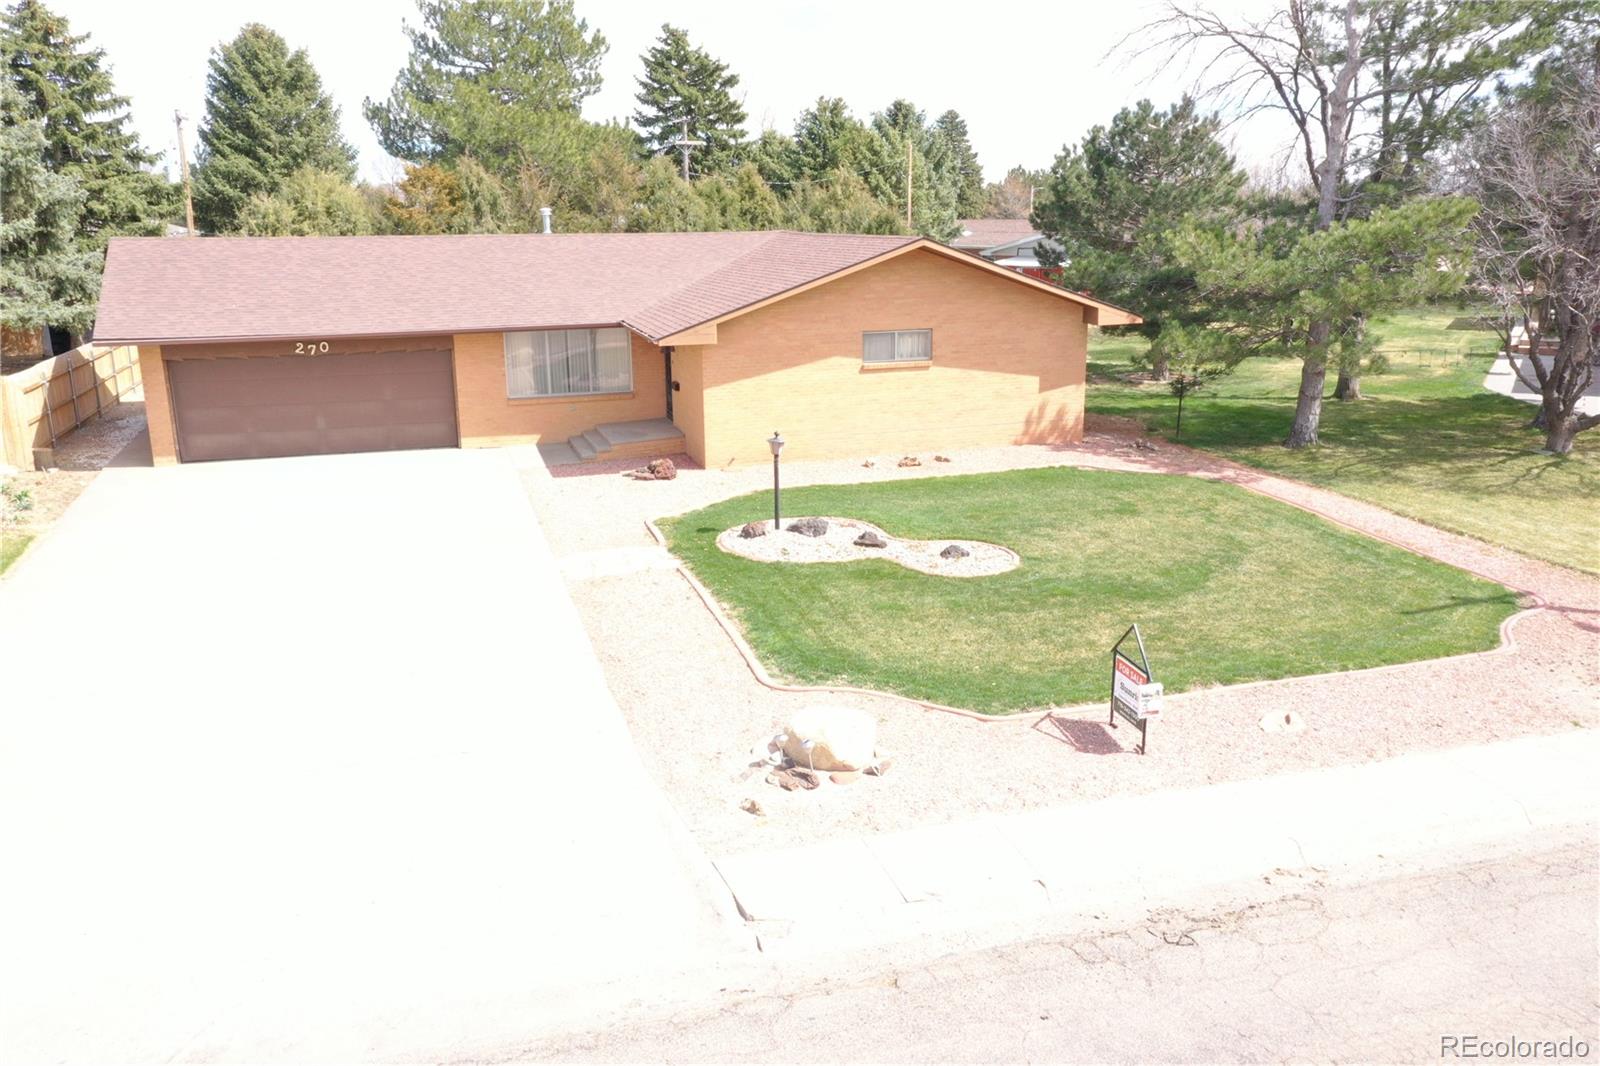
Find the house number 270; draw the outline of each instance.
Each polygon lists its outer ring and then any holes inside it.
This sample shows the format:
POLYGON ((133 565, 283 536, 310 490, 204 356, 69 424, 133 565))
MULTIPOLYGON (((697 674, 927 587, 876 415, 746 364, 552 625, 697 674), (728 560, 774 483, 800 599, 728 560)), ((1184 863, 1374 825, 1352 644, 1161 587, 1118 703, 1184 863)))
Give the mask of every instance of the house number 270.
POLYGON ((307 355, 324 354, 330 350, 329 342, 325 341, 295 342, 295 354, 303 354, 307 355))

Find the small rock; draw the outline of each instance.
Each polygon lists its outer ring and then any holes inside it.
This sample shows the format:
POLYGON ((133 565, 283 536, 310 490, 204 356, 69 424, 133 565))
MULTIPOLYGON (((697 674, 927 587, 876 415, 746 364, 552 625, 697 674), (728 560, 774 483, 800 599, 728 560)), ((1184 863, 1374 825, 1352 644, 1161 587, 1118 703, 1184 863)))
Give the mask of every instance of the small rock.
POLYGON ((673 480, 677 475, 675 464, 668 458, 657 458, 649 462, 646 468, 655 480, 673 480))
POLYGON ((765 812, 759 802, 752 798, 746 798, 740 805, 740 809, 755 816, 764 816, 765 812))
POLYGON ((752 539, 766 535, 767 530, 764 522, 750 522, 741 527, 739 535, 742 539, 752 539))
POLYGON ((874 776, 881 777, 885 776, 893 764, 893 759, 887 758, 883 758, 878 760, 874 763, 866 768, 865 772, 874 776))
POLYGON ((869 530, 859 535, 853 542, 857 546, 873 548, 887 548, 887 542, 885 538, 876 532, 869 530))
POLYGON ((768 775, 766 779, 768 783, 776 785, 786 791, 811 790, 820 786, 820 780, 806 768, 795 766, 776 771, 768 775))
POLYGON ((827 532, 828 524, 825 519, 810 517, 797 520, 787 527, 789 531, 812 537, 821 537, 827 532))
POLYGON ((1150 441, 1144 438, 1139 438, 1134 441, 1134 447, 1139 450, 1149 451, 1153 452, 1157 450, 1156 446, 1150 441))
POLYGON ((969 550, 957 544, 950 544, 939 553, 941 558, 948 560, 958 559, 968 557, 970 554, 969 550))
POLYGON ((853 783, 859 779, 861 775, 861 771, 841 771, 829 773, 829 779, 833 784, 840 785, 845 785, 853 783))
POLYGON ((623 476, 636 480, 647 481, 651 481, 655 480, 655 475, 647 469, 641 468, 625 472, 623 476))
POLYGON ((949 457, 941 455, 936 455, 933 457, 935 462, 948 463, 952 461, 949 457))
POLYGON ((868 460, 861 463, 862 467, 867 468, 871 468, 875 466, 875 464, 872 460, 868 460))
POLYGON ((920 467, 922 464, 918 458, 913 456, 905 456, 900 459, 897 465, 902 468, 909 467, 920 467))

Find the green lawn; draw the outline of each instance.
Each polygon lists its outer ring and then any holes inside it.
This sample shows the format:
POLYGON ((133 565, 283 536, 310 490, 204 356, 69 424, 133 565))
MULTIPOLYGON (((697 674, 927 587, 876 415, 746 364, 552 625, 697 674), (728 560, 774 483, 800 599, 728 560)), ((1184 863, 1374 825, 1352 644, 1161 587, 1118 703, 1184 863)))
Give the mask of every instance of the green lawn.
POLYGON ((1373 666, 1495 647, 1499 623, 1515 609, 1509 591, 1231 486, 1182 477, 1056 468, 862 485, 801 487, 784 492, 787 514, 839 514, 873 521, 893 534, 915 538, 961 537, 1002 543, 1021 554, 1019 569, 987 578, 955 579, 919 574, 886 561, 802 565, 761 563, 725 554, 713 545, 717 533, 768 513, 770 495, 741 496, 662 523, 672 548, 736 618, 769 670, 803 683, 859 685, 996 714, 1107 697, 1109 647, 1131 621, 1140 622, 1157 676, 1170 690, 1373 666), (1311 594, 1298 591, 1308 574, 1311 594))
POLYGON ((0 573, 4 573, 19 557, 33 539, 33 535, 21 534, 5 534, 0 536, 0 573))
MULTIPOLYGON (((1282 447, 1295 404, 1300 364, 1289 360, 1253 359, 1185 403, 1182 442, 1270 471, 1329 488, 1449 530, 1474 536, 1539 558, 1600 574, 1600 432, 1581 436, 1571 455, 1562 459, 1538 453, 1543 435, 1524 427, 1535 408, 1482 389, 1496 343, 1493 333, 1448 329, 1449 323, 1466 312, 1431 309, 1400 314, 1372 325, 1392 363, 1389 372, 1363 378, 1364 400, 1346 404, 1331 399, 1335 376, 1329 375, 1319 448, 1291 450, 1282 447)), ((1139 382, 1128 361, 1144 346, 1142 340, 1090 336, 1088 409, 1095 413, 1136 417, 1171 438, 1177 403, 1165 384, 1139 382)))

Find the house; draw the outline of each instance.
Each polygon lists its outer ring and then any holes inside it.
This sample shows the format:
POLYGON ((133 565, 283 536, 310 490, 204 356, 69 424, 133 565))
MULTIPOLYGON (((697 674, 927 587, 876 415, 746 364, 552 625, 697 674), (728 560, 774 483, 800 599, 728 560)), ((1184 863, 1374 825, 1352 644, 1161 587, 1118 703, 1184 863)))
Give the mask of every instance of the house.
POLYGON ((1037 254, 1040 245, 1059 248, 1025 219, 969 219, 959 221, 960 233, 949 242, 949 246, 973 253, 1000 265, 1042 278, 1046 277, 1048 269, 1041 264, 1037 254))
POLYGON ((787 457, 840 457, 1081 437, 1087 325, 1139 322, 1127 311, 1057 288, 923 238, 770 232, 260 238, 117 238, 109 244, 97 328, 99 342, 136 344, 140 350, 153 457, 156 463, 392 449, 568 442, 581 459, 686 453, 707 467, 767 460, 766 437, 779 429, 791 443, 787 457))

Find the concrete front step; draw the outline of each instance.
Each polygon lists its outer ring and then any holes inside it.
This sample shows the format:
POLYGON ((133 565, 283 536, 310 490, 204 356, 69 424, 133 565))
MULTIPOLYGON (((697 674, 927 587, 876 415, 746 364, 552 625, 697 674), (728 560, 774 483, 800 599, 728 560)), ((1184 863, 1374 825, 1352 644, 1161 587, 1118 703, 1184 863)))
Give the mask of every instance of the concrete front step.
POLYGON ((657 457, 682 452, 685 439, 681 431, 666 418, 630 422, 606 423, 568 439, 568 444, 583 462, 617 458, 657 457))

